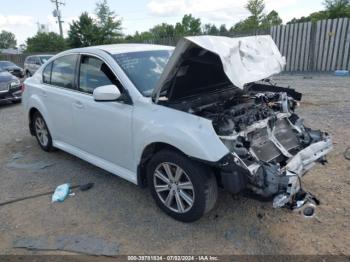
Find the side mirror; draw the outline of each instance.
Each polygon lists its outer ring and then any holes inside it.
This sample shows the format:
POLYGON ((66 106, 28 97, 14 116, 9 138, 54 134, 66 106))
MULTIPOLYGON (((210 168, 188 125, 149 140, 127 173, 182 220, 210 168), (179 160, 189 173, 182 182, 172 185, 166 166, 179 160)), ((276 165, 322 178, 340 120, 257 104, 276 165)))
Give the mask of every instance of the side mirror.
POLYGON ((94 89, 93 93, 93 97, 95 101, 114 101, 120 98, 121 96, 121 94, 117 86, 113 85, 104 85, 106 86, 101 86, 94 89))

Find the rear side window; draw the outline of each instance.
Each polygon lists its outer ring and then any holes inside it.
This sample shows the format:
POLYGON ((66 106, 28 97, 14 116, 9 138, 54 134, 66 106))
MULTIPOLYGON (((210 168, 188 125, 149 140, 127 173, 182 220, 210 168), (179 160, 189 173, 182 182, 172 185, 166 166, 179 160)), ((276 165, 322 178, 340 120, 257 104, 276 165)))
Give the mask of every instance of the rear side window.
POLYGON ((101 60, 97 58, 89 56, 82 56, 80 68, 79 85, 80 91, 87 93, 92 94, 95 88, 106 85, 118 85, 115 75, 113 73, 105 63, 101 60))
POLYGON ((50 65, 47 65, 43 71, 43 82, 47 84, 50 84, 51 82, 51 75, 52 63, 48 64, 50 65))
POLYGON ((77 55, 68 55, 59 58, 52 62, 52 66, 51 79, 50 83, 53 85, 70 89, 73 89, 74 87, 75 68, 77 59, 77 55))

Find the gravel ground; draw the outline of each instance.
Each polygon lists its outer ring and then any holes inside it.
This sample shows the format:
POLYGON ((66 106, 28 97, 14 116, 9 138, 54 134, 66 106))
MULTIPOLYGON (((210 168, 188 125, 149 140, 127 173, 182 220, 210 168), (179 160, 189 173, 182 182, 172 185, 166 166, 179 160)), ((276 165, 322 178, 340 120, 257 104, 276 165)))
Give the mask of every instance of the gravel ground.
POLYGON ((141 189, 125 181, 62 151, 46 153, 41 150, 33 137, 29 135, 27 124, 20 105, 4 104, 0 105, 0 202, 52 190, 58 185, 68 182, 73 185, 94 182, 96 186, 87 192, 78 192, 63 203, 51 204, 51 196, 45 196, 0 207, 0 254, 62 254, 67 252, 30 251, 13 247, 14 241, 20 237, 29 237, 67 235, 90 235, 118 244, 119 254, 322 254, 349 254, 350 238, 350 161, 344 158, 343 153, 350 143, 350 79, 321 75, 282 75, 275 78, 280 83, 290 85, 303 93, 304 97, 298 112, 304 118, 307 125, 329 131, 334 140, 335 150, 328 155, 329 164, 325 166, 315 166, 304 179, 303 186, 320 198, 322 203, 317 212, 316 218, 307 219, 282 209, 273 209, 270 202, 261 202, 243 197, 234 198, 225 192, 220 192, 217 207, 202 219, 192 224, 186 224, 175 221, 162 213, 153 202, 147 189, 141 189))

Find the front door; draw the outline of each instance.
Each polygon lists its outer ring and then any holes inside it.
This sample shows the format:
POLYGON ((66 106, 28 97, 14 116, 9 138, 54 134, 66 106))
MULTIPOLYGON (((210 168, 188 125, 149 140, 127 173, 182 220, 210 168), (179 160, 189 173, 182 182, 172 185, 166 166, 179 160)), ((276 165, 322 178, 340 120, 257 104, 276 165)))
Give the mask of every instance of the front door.
POLYGON ((73 106, 74 110, 74 122, 78 147, 82 150, 101 159, 110 163, 128 170, 132 170, 132 161, 133 157, 132 148, 132 120, 133 106, 120 101, 104 102, 96 102, 93 98, 92 94, 94 89, 100 86, 107 85, 115 85, 123 94, 123 88, 110 68, 101 59, 91 56, 81 55, 78 78, 79 93, 74 96, 73 106))

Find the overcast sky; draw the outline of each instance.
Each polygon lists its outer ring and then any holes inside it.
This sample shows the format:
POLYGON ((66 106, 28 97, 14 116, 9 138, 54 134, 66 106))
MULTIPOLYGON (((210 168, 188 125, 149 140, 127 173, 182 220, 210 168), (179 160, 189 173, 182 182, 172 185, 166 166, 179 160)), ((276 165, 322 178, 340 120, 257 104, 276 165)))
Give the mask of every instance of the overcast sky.
MULTIPOLYGON (((110 7, 123 19, 123 30, 124 34, 133 34, 136 30, 141 31, 145 31, 157 24, 164 22, 174 24, 181 19, 184 14, 191 13, 196 17, 200 17, 203 23, 226 24, 228 28, 240 20, 246 18, 249 14, 244 7, 248 0, 108 0, 110 7)), ((27 38, 36 34, 37 30, 37 23, 48 24, 50 31, 58 32, 58 27, 52 14, 54 6, 51 0, 0 0, 0 30, 7 30, 15 33, 19 44, 24 43, 27 38)), ((307 15, 312 12, 323 9, 322 0, 265 0, 266 6, 266 13, 274 9, 279 13, 284 23, 295 17, 299 17, 307 15)), ((86 11, 90 13, 94 12, 96 0, 65 0, 66 5, 61 7, 62 13, 64 20, 64 30, 66 34, 70 22, 78 17, 82 12, 86 11)))

